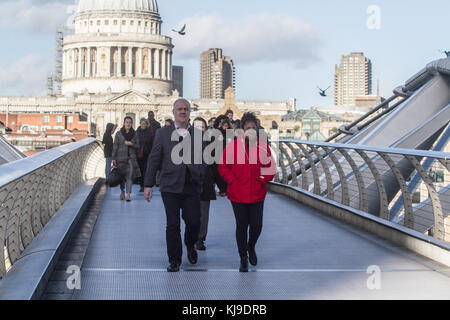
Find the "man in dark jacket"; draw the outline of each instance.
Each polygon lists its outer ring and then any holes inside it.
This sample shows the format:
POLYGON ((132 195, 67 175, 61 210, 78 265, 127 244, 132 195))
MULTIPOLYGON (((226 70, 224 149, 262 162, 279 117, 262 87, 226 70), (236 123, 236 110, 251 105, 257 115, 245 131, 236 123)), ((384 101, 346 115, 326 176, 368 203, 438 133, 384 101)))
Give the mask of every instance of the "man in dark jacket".
POLYGON ((161 128, 161 124, 157 121, 155 120, 155 116, 153 111, 149 111, 148 113, 148 117, 149 127, 150 131, 155 135, 156 135, 156 131, 161 128))
POLYGON ((140 148, 137 153, 137 159, 140 169, 142 176, 139 182, 141 186, 140 192, 144 192, 144 182, 145 174, 147 170, 147 165, 148 159, 152 149, 153 144, 154 136, 149 127, 148 120, 143 117, 140 121, 140 127, 136 131, 139 143, 140 148))
POLYGON ((198 257, 195 245, 198 239, 200 224, 200 197, 206 166, 203 160, 203 132, 189 125, 189 120, 191 109, 190 103, 184 99, 178 99, 173 106, 173 112, 175 120, 173 125, 157 130, 144 183, 145 189, 144 197, 148 202, 152 197, 152 189, 156 182, 157 169, 161 171, 160 189, 165 208, 167 219, 166 235, 167 249, 170 264, 166 271, 173 272, 179 271, 182 259, 182 246, 180 224, 180 210, 182 210, 182 216, 186 226, 184 239, 188 255, 188 259, 191 264, 196 264, 198 257), (181 152, 183 159, 176 159, 181 152), (184 149, 177 149, 182 145, 184 149))

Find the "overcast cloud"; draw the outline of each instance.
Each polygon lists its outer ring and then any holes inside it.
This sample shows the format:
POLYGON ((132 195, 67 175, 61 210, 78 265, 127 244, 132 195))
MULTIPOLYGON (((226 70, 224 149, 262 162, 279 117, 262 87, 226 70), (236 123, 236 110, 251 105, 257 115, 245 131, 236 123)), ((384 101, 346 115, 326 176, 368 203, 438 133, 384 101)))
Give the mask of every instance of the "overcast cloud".
POLYGON ((2 14, 2 18, 0 21, 0 27, 5 28, 19 28, 37 32, 49 32, 54 33, 57 27, 68 23, 75 10, 77 1, 71 0, 1 0, 0 3, 0 11, 2 14))
POLYGON ((45 94, 46 80, 47 76, 52 72, 53 66, 53 62, 46 59, 39 55, 32 54, 20 58, 12 64, 8 66, 0 65, 0 86, 1 90, 0 94, 9 93, 25 93, 28 95, 40 95, 45 94))
POLYGON ((230 55, 238 64, 264 62, 275 62, 286 61, 300 68, 305 67, 320 60, 320 50, 322 46, 321 33, 318 28, 297 18, 284 15, 261 14, 237 19, 223 18, 211 15, 205 16, 195 16, 184 20, 179 23, 179 28, 186 24, 187 35, 183 36, 172 34, 175 46, 175 52, 179 58, 199 59, 200 53, 207 48, 224 48, 224 55, 230 55))

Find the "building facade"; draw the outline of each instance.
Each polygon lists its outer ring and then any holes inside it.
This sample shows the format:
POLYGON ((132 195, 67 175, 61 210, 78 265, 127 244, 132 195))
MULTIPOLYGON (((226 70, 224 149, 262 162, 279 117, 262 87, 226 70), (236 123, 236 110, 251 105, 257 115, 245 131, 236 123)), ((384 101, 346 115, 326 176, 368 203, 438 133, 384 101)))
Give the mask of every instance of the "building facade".
POLYGON ((173 79, 173 89, 179 92, 178 93, 182 98, 184 95, 183 89, 184 85, 184 68, 181 66, 174 66, 172 67, 173 79))
MULTIPOLYGON (((147 116, 149 111, 153 111, 157 120, 161 121, 172 116, 172 108, 174 101, 184 94, 178 89, 183 77, 178 67, 173 73, 172 56, 174 48, 171 38, 161 35, 161 21, 156 0, 80 0, 78 10, 75 17, 75 34, 65 36, 63 42, 63 59, 62 94, 58 95, 27 97, 20 96, 0 97, 0 113, 69 114, 74 113, 86 115, 89 133, 101 137, 108 122, 121 126, 126 115, 136 120, 147 116)), ((278 101, 236 100, 235 106, 244 112, 251 111, 263 118, 278 118, 295 109, 295 98, 278 101)), ((225 105, 224 93, 214 98, 188 99, 193 106, 192 117, 201 116, 206 118, 219 112, 225 105)), ((229 82, 234 86, 234 69, 231 59, 224 57, 220 53, 219 57, 222 62, 222 70, 229 82)), ((220 87, 225 91, 230 85, 225 86, 223 81, 220 87)))
POLYGON ((340 65, 335 67, 334 99, 334 103, 336 106, 349 105, 356 105, 355 97, 359 96, 372 95, 372 64, 370 59, 366 58, 362 52, 355 52, 346 56, 342 56, 340 65))
POLYGON ((172 51, 173 47, 171 38, 161 35, 161 27, 162 21, 158 11, 156 0, 126 1, 94 0, 80 0, 78 10, 75 19, 75 34, 64 37, 63 50, 63 57, 62 94, 78 93, 87 92, 96 94, 109 92, 118 93, 131 89, 146 92, 151 90, 161 94, 171 94, 172 86, 172 51))
POLYGON ((225 90, 231 86, 235 91, 235 69, 233 61, 231 58, 223 55, 222 49, 214 48, 216 49, 209 49, 201 54, 200 63, 201 72, 200 79, 200 97, 204 99, 224 99, 225 95, 225 90))

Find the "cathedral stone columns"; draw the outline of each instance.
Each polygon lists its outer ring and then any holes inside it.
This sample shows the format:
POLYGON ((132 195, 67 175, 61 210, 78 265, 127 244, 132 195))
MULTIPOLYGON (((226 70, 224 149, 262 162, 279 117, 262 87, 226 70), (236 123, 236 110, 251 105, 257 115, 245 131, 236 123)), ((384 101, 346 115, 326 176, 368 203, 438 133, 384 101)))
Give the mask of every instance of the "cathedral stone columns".
POLYGON ((160 68, 161 64, 161 57, 160 50, 158 49, 155 50, 154 67, 154 78, 158 78, 157 79, 161 78, 161 72, 160 68))
POLYGON ((72 64, 72 78, 75 78, 76 76, 76 62, 75 64, 76 50, 74 49, 71 50, 72 64))
POLYGON ((139 48, 138 49, 138 75, 142 75, 143 71, 143 48, 141 47, 139 48))
POLYGON ((78 72, 77 77, 80 78, 82 74, 82 50, 80 47, 78 50, 78 72))
POLYGON ((111 63, 112 59, 111 54, 112 48, 110 47, 108 47, 106 48, 107 54, 106 60, 107 64, 106 68, 107 76, 110 77, 112 72, 111 68, 112 64, 111 63))
POLYGON ((169 51, 169 56, 168 61, 169 59, 168 67, 168 71, 169 75, 168 76, 168 80, 171 81, 173 76, 172 73, 172 56, 173 52, 171 51, 169 51))
POLYGON ((127 73, 129 77, 133 76, 133 49, 134 48, 130 47, 128 49, 128 69, 126 73, 127 73))
POLYGON ((91 68, 92 70, 91 61, 91 47, 88 47, 87 52, 86 62, 87 64, 85 77, 91 77, 91 68))
POLYGON ((161 77, 163 80, 167 80, 167 52, 166 50, 162 50, 162 68, 161 77))
POLYGON ((121 71, 122 63, 122 47, 118 47, 118 53, 117 70, 117 76, 120 77, 122 76, 122 69, 121 71))

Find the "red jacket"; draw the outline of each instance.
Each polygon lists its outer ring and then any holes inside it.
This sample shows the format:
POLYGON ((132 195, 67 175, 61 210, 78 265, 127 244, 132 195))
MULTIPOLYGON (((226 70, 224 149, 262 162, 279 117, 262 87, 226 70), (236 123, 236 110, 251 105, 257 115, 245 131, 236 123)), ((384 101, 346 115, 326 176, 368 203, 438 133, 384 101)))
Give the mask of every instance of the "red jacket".
POLYGON ((276 172, 276 166, 275 161, 271 154, 269 146, 264 141, 259 141, 257 145, 252 146, 249 151, 243 135, 228 144, 223 153, 222 158, 219 164, 219 173, 228 184, 227 192, 229 200, 238 203, 255 203, 264 201, 267 193, 267 183, 272 180, 276 172))

